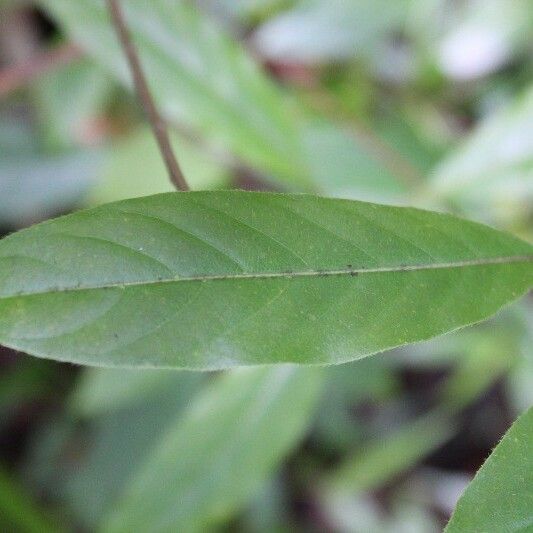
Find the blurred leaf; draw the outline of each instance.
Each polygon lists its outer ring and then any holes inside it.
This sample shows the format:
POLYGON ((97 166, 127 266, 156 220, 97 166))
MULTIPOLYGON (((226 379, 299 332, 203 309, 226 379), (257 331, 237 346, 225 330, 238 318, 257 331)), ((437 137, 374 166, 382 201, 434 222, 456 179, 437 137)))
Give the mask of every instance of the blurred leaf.
POLYGON ((67 210, 80 203, 96 177, 102 158, 102 152, 91 150, 55 156, 34 155, 27 157, 5 157, 0 160, 0 224, 17 227, 41 220, 67 210))
POLYGON ((363 437, 365 429, 364 425, 354 413, 354 408, 363 402, 368 401, 378 402, 387 398, 394 393, 399 385, 390 365, 386 365, 384 357, 376 357, 339 365, 331 366, 323 369, 325 380, 325 390, 320 402, 320 406, 317 412, 313 436, 314 441, 323 446, 329 451, 344 451, 350 448, 363 437))
POLYGON ((451 410, 456 411, 465 407, 475 400, 492 385, 497 378, 505 374, 516 360, 517 352, 516 337, 509 335, 505 328, 494 328, 494 332, 479 330, 478 334, 466 339, 464 354, 459 358, 454 372, 441 389, 440 394, 442 404, 451 410))
POLYGON ((520 305, 516 306, 516 317, 519 321, 521 328, 515 334, 519 344, 521 357, 509 376, 510 398, 513 404, 515 411, 519 413, 529 408, 533 403, 533 303, 527 299, 520 305))
POLYGON ((242 531, 248 533, 288 533, 289 529, 286 525, 289 518, 289 495, 282 476, 278 475, 267 481, 260 490, 254 496, 244 514, 242 518, 242 531))
POLYGON ((454 415, 480 397, 510 366, 514 359, 513 346, 513 337, 509 338, 505 336, 506 329, 501 327, 490 332, 469 332, 470 336, 466 335, 463 351, 451 376, 440 385, 438 393, 439 403, 436 408, 397 429, 379 437, 368 443, 342 461, 338 467, 330 473, 327 479, 326 498, 335 497, 333 493, 342 492, 358 493, 375 489, 417 463, 423 458, 441 446, 455 434, 457 424, 454 420, 454 415))
POLYGON ((387 33, 401 25, 410 0, 398 0, 392 3, 385 0, 330 0, 326 2, 319 0, 300 0, 294 8, 266 22, 255 34, 254 41, 261 53, 271 59, 300 63, 314 63, 335 60, 344 60, 362 52, 369 52, 387 33))
POLYGON ((389 348, 428 338, 486 318, 527 290, 533 281, 532 246, 509 235, 452 216, 425 211, 301 195, 220 191, 164 194, 119 202, 80 212, 21 231, 0 241, 0 340, 4 345, 46 358, 106 366, 219 369, 233 366, 282 362, 337 363, 355 359, 389 348))
MULTIPOLYGON (((327 124, 323 135, 340 139, 341 160, 330 155, 315 137, 315 127, 307 109, 285 94, 267 78, 239 44, 235 42, 197 8, 182 0, 174 2, 135 0, 125 3, 124 8, 152 89, 162 111, 167 118, 200 134, 213 144, 235 154, 246 163, 286 187, 314 192, 320 191, 353 196, 370 187, 372 199, 377 199, 383 189, 401 190, 388 170, 366 150, 364 144, 327 124), (329 185, 338 173, 337 182, 329 185)), ((42 0, 52 13, 99 62, 124 82, 129 82, 130 77, 103 4, 85 0, 42 0)))
MULTIPOLYGON (((61 476, 61 484, 67 500, 78 516, 86 526, 93 529, 101 522, 104 515, 115 508, 117 499, 138 468, 153 451, 174 421, 179 419, 205 378, 205 374, 185 372, 166 372, 143 370, 142 375, 152 375, 152 383, 149 390, 142 390, 139 376, 130 371, 99 370, 100 383, 106 381, 115 393, 106 393, 101 389, 93 391, 90 399, 86 390, 85 403, 78 403, 84 415, 94 417, 89 426, 76 462, 72 462, 61 476), (105 410, 103 403, 107 398, 110 403, 105 410)), ((76 448, 81 447, 74 441, 76 448)), ((82 381, 83 388, 86 382, 82 381)))
MULTIPOLYGON (((151 132, 148 128, 141 128, 125 138, 118 141, 109 148, 108 155, 99 179, 94 185, 89 194, 88 203, 94 205, 130 198, 146 196, 151 194, 174 191, 173 187, 169 180, 167 171, 151 132)), ((172 139, 173 146, 180 159, 180 165, 192 189, 210 189, 220 187, 227 184, 228 176, 225 171, 211 161, 194 146, 174 135, 172 139)))
POLYGON ((473 213, 486 220, 500 219, 514 221, 527 218, 532 213, 533 197, 533 131, 531 127, 533 120, 533 86, 515 102, 482 122, 466 142, 441 163, 434 172, 430 184, 433 195, 459 203, 465 212, 473 213))
MULTIPOLYGON (((383 139, 411 164, 415 172, 419 174, 420 182, 426 173, 434 166, 442 156, 441 151, 436 145, 429 140, 424 132, 400 113, 389 111, 377 120, 376 133, 380 135, 383 139)), ((424 183, 412 184, 422 186, 424 183)))
POLYGON ((125 494, 104 524, 103 531, 164 530, 203 531, 232 516, 262 485, 282 458, 287 454, 301 437, 307 426, 320 386, 320 372, 315 369, 297 369, 286 365, 271 368, 243 369, 222 376, 197 398, 174 427, 170 427, 163 440, 126 489, 125 494))
POLYGON ((360 451, 346 460, 327 477, 327 492, 340 492, 359 493, 375 489, 417 463, 422 458, 442 445, 453 436, 456 430, 455 424, 450 416, 440 409, 436 409, 420 417, 396 431, 381 437, 363 447, 360 451))
POLYGON ((160 394, 163 389, 174 389, 182 394, 184 393, 180 390, 196 380, 184 377, 177 371, 156 370, 100 369, 89 368, 84 371, 71 400, 72 410, 81 415, 91 417, 108 413, 143 402, 148 398, 160 394))
POLYGON ((30 533, 49 533, 63 531, 50 518, 43 513, 26 492, 3 468, 0 468, 0 526, 3 531, 8 531, 30 533))
POLYGON ((34 85, 32 95, 39 115, 41 132, 44 138, 43 142, 49 151, 59 150, 70 147, 96 144, 102 134, 98 129, 98 121, 101 120, 105 104, 109 98, 114 86, 113 80, 94 62, 86 57, 46 73, 34 85))
POLYGON ((460 499, 449 523, 445 530, 449 533, 458 532, 464 533, 483 531, 527 531, 533 527, 533 408, 531 408, 514 423, 477 474, 460 499))
POLYGON ((81 150, 52 156, 43 152, 39 138, 33 130, 29 118, 22 108, 17 111, 14 105, 12 113, 1 113, 0 121, 0 225, 11 227, 20 227, 32 222, 36 222, 70 208, 79 203, 95 178, 102 160, 102 153, 97 150, 81 150))
MULTIPOLYGON (((169 118, 194 129, 219 142, 244 159, 272 174, 303 185, 307 182, 293 118, 294 113, 281 91, 270 82, 243 50, 217 27, 195 7, 184 1, 173 2, 136 0, 124 3, 128 24, 137 44, 150 86, 162 110, 169 118)), ((80 43, 103 65, 124 82, 130 83, 130 76, 103 2, 87 0, 43 0, 43 4, 59 19, 80 43)))
POLYGON ((301 133, 303 143, 317 191, 339 197, 392 203, 400 201, 405 191, 405 187, 383 166, 382 162, 365 150, 362 142, 354 142, 354 137, 347 132, 325 122, 310 121, 301 133))
POLYGON ((509 384, 510 390, 509 392, 515 411, 526 409, 533 404, 533 360, 528 360, 526 359, 519 362, 513 370, 509 377, 509 384))

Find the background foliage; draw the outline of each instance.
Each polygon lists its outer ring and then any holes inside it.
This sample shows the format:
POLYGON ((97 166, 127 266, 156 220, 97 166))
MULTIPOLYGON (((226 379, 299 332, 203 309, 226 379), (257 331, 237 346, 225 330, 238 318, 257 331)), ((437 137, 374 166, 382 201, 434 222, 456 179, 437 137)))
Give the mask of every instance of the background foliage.
MULTIPOLYGON (((340 366, 294 371, 285 367, 210 373, 86 369, 33 359, 0 347, 0 523, 4 529, 25 531, 86 530, 178 529, 192 531, 214 527, 245 531, 438 531, 446 523, 462 490, 519 413, 533 404, 533 328, 530 296, 483 324, 430 341, 340 366)), ((193 189, 239 188, 302 192, 445 210, 504 229, 531 241, 533 234, 533 123, 532 48, 533 11, 530 0, 404 0, 400 2, 296 0, 258 0, 177 2, 129 0, 126 13, 158 104, 173 127, 176 151, 193 189)), ((111 201, 170 190, 159 155, 130 91, 130 78, 101 0, 94 0, 0 1, 0 224, 4 234, 52 216, 111 201)), ((449 528, 465 531, 471 497, 467 491, 449 528)), ((511 479, 499 460, 511 444, 503 442, 485 468, 511 479)), ((530 414, 511 430, 510 437, 531 434, 530 414)), ((482 472, 470 489, 483 492, 482 472)))

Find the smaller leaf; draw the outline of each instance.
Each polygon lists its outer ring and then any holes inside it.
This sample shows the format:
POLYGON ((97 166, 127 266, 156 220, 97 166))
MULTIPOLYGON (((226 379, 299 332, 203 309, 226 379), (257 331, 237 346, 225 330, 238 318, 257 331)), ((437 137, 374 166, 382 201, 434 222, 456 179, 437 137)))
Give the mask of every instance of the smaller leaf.
POLYGON ((531 531, 533 527, 533 407, 518 418, 479 471, 460 499, 445 532, 449 533, 500 532, 531 531))

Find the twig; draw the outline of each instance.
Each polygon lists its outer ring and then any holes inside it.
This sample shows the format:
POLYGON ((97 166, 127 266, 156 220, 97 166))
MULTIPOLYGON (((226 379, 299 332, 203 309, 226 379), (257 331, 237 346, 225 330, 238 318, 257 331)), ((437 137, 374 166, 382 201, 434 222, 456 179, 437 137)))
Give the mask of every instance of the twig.
POLYGON ((52 50, 44 52, 29 60, 21 63, 5 67, 0 73, 0 98, 4 98, 19 88, 29 83, 49 71, 74 61, 82 56, 81 50, 72 44, 67 44, 56 47, 52 50))
POLYGON ((170 142, 166 125, 158 111, 153 100, 136 51, 132 41, 118 0, 106 0, 112 21, 128 61, 137 94, 150 123, 161 153, 166 165, 170 180, 179 190, 186 191, 190 189, 174 155, 170 142))

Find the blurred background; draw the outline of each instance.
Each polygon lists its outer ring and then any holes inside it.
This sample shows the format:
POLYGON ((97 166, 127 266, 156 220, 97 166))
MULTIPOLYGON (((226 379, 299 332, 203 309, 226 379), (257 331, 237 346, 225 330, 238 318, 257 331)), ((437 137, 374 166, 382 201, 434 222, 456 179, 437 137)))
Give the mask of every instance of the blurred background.
MULTIPOLYGON (((454 212, 531 240, 533 236, 533 2, 529 0, 124 0, 124 8, 156 101, 171 127, 177 156, 193 189, 234 188, 306 192, 454 212)), ((533 304, 531 295, 503 310, 489 322, 424 343, 385 353, 361 361, 320 370, 323 381, 314 405, 303 417, 299 436, 261 475, 234 467, 243 475, 257 476, 256 489, 227 503, 232 487, 201 500, 202 516, 179 530, 270 531, 440 532, 464 488, 519 412, 533 404, 533 304)), ((47 218, 110 201, 172 190, 147 124, 132 93, 130 77, 103 5, 100 0, 0 0, 0 235, 4 235, 47 218)), ((0 347, 0 526, 3 531, 92 531, 99 528, 166 433, 180 424, 223 377, 220 373, 103 371, 36 359, 0 347)), ((210 486, 217 474, 207 471, 189 483, 210 486)), ((238 433, 226 445, 239 447, 238 433)))

